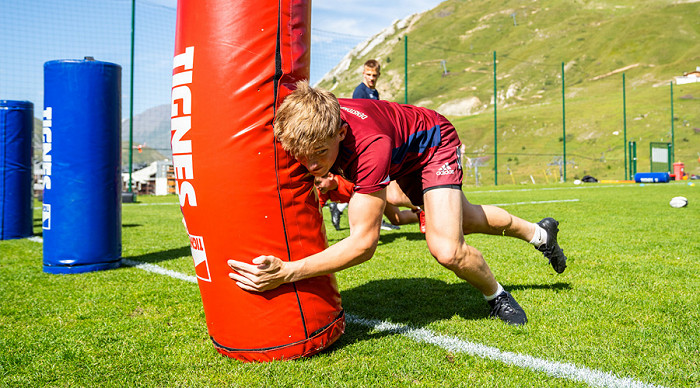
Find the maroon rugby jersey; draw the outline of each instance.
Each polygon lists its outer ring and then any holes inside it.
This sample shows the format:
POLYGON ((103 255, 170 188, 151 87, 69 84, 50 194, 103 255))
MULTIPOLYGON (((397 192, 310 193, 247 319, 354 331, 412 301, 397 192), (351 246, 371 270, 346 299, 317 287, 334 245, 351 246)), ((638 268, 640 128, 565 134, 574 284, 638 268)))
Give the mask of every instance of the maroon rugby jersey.
POLYGON ((398 179, 425 166, 441 142, 440 119, 445 120, 436 112, 430 109, 380 100, 358 99, 339 99, 342 120, 348 123, 349 129, 345 138, 341 143, 338 157, 332 170, 354 183, 356 192, 364 194, 373 193, 387 186, 390 181, 398 179))

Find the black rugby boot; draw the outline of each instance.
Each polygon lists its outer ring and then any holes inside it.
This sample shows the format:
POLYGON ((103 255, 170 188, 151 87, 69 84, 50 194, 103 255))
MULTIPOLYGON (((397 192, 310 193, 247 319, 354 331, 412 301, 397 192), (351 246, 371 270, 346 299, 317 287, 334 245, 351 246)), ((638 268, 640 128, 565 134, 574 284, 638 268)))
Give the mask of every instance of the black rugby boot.
POLYGON ((564 254, 557 241, 558 227, 559 222, 552 218, 545 218, 536 224, 542 227, 547 233, 547 241, 539 247, 535 248, 542 252, 557 273, 562 273, 566 268, 566 262, 567 258, 564 254))
POLYGON ((490 316, 493 317, 497 317, 503 321, 511 325, 523 325, 528 321, 524 311, 515 300, 509 292, 503 291, 494 299, 488 302, 491 307, 490 316))

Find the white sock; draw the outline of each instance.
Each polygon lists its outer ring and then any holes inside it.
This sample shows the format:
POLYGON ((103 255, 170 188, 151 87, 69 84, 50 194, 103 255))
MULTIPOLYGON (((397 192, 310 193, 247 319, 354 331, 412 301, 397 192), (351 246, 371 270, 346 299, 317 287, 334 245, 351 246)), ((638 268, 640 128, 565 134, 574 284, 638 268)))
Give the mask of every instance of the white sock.
POLYGON ((542 227, 537 224, 534 224, 535 228, 535 232, 530 244, 532 244, 536 247, 540 247, 541 245, 546 243, 547 239, 547 232, 542 227))
POLYGON ((492 295, 489 296, 485 295, 484 294, 484 298, 487 300, 485 301, 490 301, 494 299, 504 291, 503 287, 498 282, 498 287, 496 292, 492 295))
POLYGON ((340 212, 341 213, 347 208, 348 204, 349 203, 338 203, 337 206, 337 208, 340 212))

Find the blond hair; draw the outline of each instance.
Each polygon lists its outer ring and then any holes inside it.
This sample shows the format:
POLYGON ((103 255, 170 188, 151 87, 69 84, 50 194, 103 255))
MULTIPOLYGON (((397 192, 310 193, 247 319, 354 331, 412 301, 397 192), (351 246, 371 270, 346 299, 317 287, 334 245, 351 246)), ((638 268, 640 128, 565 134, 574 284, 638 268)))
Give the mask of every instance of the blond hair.
POLYGON ((281 143, 283 148, 295 156, 304 156, 314 151, 318 146, 334 136, 341 126, 340 107, 338 100, 333 94, 327 91, 310 87, 307 81, 300 81, 296 83, 297 89, 285 98, 276 113, 274 124, 274 135, 281 143))

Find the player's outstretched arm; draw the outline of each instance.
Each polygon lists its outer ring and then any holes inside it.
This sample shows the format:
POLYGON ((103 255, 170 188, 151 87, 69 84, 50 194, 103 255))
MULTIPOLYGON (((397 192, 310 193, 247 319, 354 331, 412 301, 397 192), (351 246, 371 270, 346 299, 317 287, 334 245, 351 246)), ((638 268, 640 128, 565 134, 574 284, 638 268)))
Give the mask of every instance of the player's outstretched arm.
POLYGON ((349 221, 352 225, 351 233, 348 237, 320 252, 297 261, 286 262, 276 257, 267 255, 260 256, 254 259, 252 264, 233 260, 227 261, 233 271, 229 275, 243 290, 259 292, 273 289, 284 283, 293 282, 312 277, 333 273, 361 263, 371 258, 377 246, 386 194, 384 190, 370 194, 355 194, 350 201, 348 213, 349 221))

